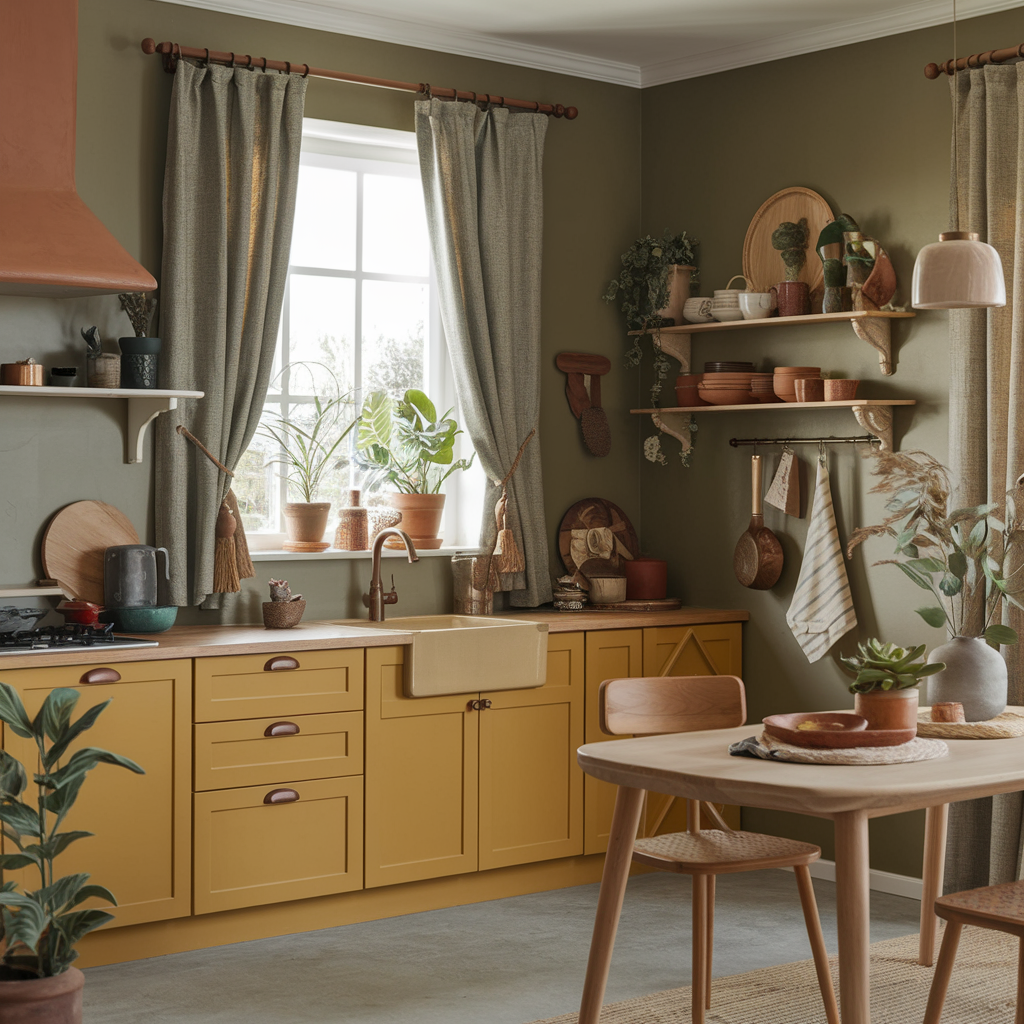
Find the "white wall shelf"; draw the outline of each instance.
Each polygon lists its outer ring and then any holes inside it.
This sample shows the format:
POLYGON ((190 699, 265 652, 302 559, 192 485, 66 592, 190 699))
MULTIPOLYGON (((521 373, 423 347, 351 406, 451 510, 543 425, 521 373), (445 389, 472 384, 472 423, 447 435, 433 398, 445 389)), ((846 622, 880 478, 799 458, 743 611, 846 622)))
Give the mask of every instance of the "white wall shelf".
POLYGON ((27 597, 65 597, 65 593, 61 587, 57 586, 28 585, 20 587, 0 587, 0 600, 27 597))
POLYGON ((893 406, 915 406, 915 399, 854 399, 852 400, 827 402, 755 403, 740 405, 705 405, 694 407, 649 408, 629 410, 634 415, 649 415, 656 428, 680 441, 685 452, 691 447, 690 416, 709 413, 746 413, 761 412, 776 413, 815 409, 849 409, 860 426, 879 439, 882 450, 893 450, 893 406))
POLYGON ((157 415, 175 409, 179 398, 202 398, 205 392, 152 389, 143 390, 78 387, 21 386, 5 385, 0 387, 0 396, 9 396, 23 398, 49 398, 61 400, 107 400, 118 399, 125 400, 127 405, 125 442, 126 452, 125 461, 131 464, 143 462, 143 444, 147 426, 157 415))

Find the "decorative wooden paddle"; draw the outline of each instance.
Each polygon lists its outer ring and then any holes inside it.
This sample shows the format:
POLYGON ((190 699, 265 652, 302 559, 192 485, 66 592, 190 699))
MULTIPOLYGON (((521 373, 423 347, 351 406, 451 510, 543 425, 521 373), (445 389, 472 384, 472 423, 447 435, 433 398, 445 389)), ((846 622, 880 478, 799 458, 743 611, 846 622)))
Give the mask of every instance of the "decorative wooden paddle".
POLYGON ((601 405, 601 377, 612 369, 610 360, 605 357, 591 354, 566 352, 556 356, 556 366, 567 374, 566 394, 572 412, 581 423, 584 442, 591 453, 600 457, 608 456, 611 448, 610 430, 606 414, 601 405), (589 389, 587 382, 589 376, 589 389))
POLYGON ((747 530, 740 537, 734 553, 734 571, 739 582, 748 588, 766 590, 775 585, 781 574, 783 563, 783 552, 780 543, 772 531, 764 526, 762 499, 762 469, 761 456, 753 455, 752 460, 752 516, 747 530))

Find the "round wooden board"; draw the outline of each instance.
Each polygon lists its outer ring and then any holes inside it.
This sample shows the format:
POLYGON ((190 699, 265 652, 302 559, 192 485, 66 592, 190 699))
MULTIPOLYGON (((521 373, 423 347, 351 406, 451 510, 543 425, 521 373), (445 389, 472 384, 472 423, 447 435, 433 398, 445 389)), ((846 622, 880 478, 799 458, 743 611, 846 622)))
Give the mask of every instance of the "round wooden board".
POLYGON ((629 520, 619 507, 606 499, 595 497, 576 502, 564 515, 559 532, 559 551, 565 568, 586 591, 590 589, 589 574, 594 572, 613 573, 622 572, 622 562, 639 556, 639 546, 635 532, 629 520))
POLYGON ((616 611, 628 611, 641 612, 675 610, 682 607, 682 600, 675 598, 643 600, 638 599, 609 604, 599 604, 592 601, 586 608, 595 611, 605 610, 616 611))
POLYGON ((60 510, 50 521, 43 536, 41 548, 42 562, 47 578, 56 580, 74 598, 103 605, 104 601, 103 568, 104 553, 107 547, 140 543, 139 536, 126 516, 116 508, 103 502, 89 500, 76 502, 60 510))
POLYGON ((809 228, 807 258, 799 278, 808 284, 811 292, 811 312, 820 312, 823 295, 823 267, 816 250, 817 238, 823 228, 834 219, 834 214, 825 199, 813 190, 802 187, 791 187, 778 192, 765 201, 755 214, 747 229, 742 252, 742 271, 751 288, 764 291, 785 279, 785 269, 780 252, 772 247, 771 236, 781 223, 787 221, 797 222, 806 216, 809 228))

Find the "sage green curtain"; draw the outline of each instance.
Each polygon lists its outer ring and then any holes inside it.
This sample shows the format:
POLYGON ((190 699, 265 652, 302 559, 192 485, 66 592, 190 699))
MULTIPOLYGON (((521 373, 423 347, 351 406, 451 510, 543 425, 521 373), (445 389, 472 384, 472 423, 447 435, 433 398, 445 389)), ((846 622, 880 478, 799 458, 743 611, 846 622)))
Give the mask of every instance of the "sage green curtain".
MULTIPOLYGON (((483 112, 474 104, 428 100, 415 103, 416 132, 432 250, 438 278, 441 313, 465 427, 489 480, 482 519, 485 543, 494 535, 493 510, 500 481, 508 472, 525 437, 540 424, 540 313, 543 219, 543 149, 548 119, 544 114, 514 113, 503 107, 483 112)), ((508 522, 524 556, 526 571, 504 579, 513 606, 532 607, 551 600, 538 428, 509 486, 508 522)))
POLYGON ((219 595, 212 595, 216 517, 231 480, 174 430, 182 422, 229 470, 234 468, 255 434, 271 375, 285 285, 297 185, 306 81, 301 76, 180 61, 174 76, 164 186, 164 241, 161 286, 161 384, 165 387, 206 392, 202 400, 180 400, 177 412, 157 418, 156 438, 156 537, 170 552, 171 603, 219 607, 219 595))
MULTIPOLYGON (((1001 500, 1024 469, 1024 146, 1024 64, 984 67, 956 75, 952 88, 960 111, 957 121, 958 175, 954 173, 951 191, 951 216, 958 209, 961 230, 976 231, 1000 252, 1006 279, 1007 307, 987 310, 953 310, 950 317, 951 382, 950 391, 950 459, 957 490, 956 503, 961 507, 1001 500)), ((945 891, 949 892, 1020 879, 1024 832, 1024 795, 1017 793, 955 804, 950 808, 945 891)), ((1024 659, 1019 645, 1001 648, 1008 663, 1010 704, 1024 704, 1024 659)), ((1003 619, 1024 637, 1024 614, 1010 607, 1003 619)), ((972 629, 980 635, 984 617, 981 607, 974 609, 972 629)))

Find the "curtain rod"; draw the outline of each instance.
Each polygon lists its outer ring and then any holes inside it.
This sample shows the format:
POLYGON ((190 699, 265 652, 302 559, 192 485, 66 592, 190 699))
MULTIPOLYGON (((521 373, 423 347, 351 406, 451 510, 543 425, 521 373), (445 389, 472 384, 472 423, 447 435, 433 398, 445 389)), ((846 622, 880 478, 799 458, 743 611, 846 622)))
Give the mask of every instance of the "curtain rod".
POLYGON ((950 77, 954 74, 954 70, 960 71, 992 64, 999 64, 1015 58, 1024 58, 1024 42, 1018 46, 984 52, 955 60, 951 58, 941 64, 931 63, 925 67, 924 72, 926 78, 934 80, 940 77, 943 73, 950 77))
POLYGON ((838 444, 875 443, 879 442, 879 438, 873 435, 839 437, 833 436, 825 437, 803 438, 792 437, 786 438, 750 438, 744 439, 734 438, 730 439, 729 444, 734 447, 743 446, 777 445, 812 444, 838 444))
POLYGON ((214 51, 205 48, 187 47, 171 42, 156 43, 152 38, 145 38, 141 44, 143 52, 150 55, 156 53, 161 54, 166 72, 174 73, 179 58, 186 57, 214 63, 295 73, 303 76, 327 79, 389 89, 413 92, 431 98, 450 99, 524 109, 570 120, 579 116, 576 107, 520 100, 508 97, 446 88, 431 87, 428 83, 413 83, 368 77, 331 70, 312 67, 304 63, 276 60, 230 52, 214 51))

